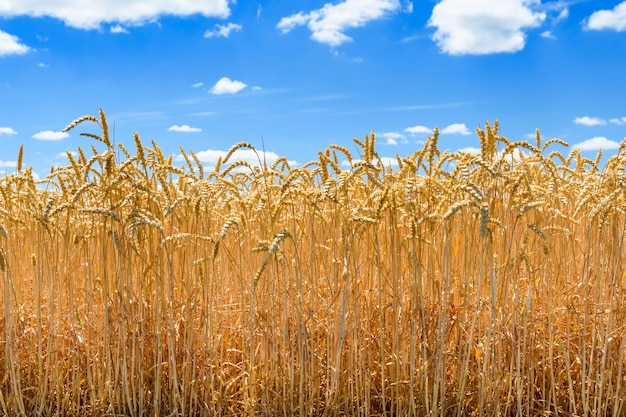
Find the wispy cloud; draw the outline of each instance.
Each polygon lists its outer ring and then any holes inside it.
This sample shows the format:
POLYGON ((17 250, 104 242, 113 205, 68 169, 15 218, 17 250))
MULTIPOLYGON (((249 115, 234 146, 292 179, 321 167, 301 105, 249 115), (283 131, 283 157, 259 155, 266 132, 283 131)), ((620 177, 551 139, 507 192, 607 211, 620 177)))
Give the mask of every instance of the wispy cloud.
POLYGON ((70 136, 69 135, 69 134, 65 132, 46 130, 48 131, 43 131, 35 134, 32 136, 34 139, 48 141, 56 141, 64 139, 70 136))
POLYGON ((202 130, 201 128, 197 128, 191 127, 188 125, 180 125, 182 126, 176 125, 174 125, 170 127, 169 126, 168 131, 180 132, 185 133, 192 133, 201 132, 202 130))
POLYGON ((583 116, 582 117, 578 117, 574 119, 574 123, 586 126, 590 126, 605 125, 606 121, 603 119, 595 117, 583 116))
POLYGON ((128 34, 130 33, 127 29, 122 26, 118 24, 117 24, 110 27, 110 32, 114 34, 128 34))
POLYGON ((211 93, 215 95, 230 94, 234 94, 242 90, 247 87, 247 84, 236 80, 232 80, 227 77, 222 77, 210 90, 211 93))
POLYGON ((442 0, 434 8, 428 23, 429 27, 436 28, 432 38, 444 53, 455 55, 473 54, 478 55, 519 51, 524 48, 526 41, 525 30, 540 26, 546 18, 546 14, 542 12, 535 12, 530 6, 538 2, 530 0, 502 0, 494 1, 484 0, 468 2, 467 0, 442 0))
POLYGON ((0 127, 0 136, 5 135, 16 135, 19 133, 10 127, 0 127))
POLYGON ((16 55, 24 54, 30 51, 29 47, 21 43, 18 37, 15 36, 0 30, 0 57, 7 55, 18 54, 16 55))
POLYGON ((612 150, 619 149, 620 143, 610 140, 605 137, 593 137, 593 138, 583 141, 577 144, 573 145, 572 149, 578 149, 582 151, 596 151, 601 149, 604 150, 612 150))
POLYGON ((242 31, 242 25, 231 23, 229 23, 225 25, 217 24, 215 25, 214 29, 206 31, 204 35, 205 38, 223 37, 228 38, 233 31, 242 31))
POLYGON ((584 25, 584 28, 588 30, 605 30, 626 31, 626 1, 623 1, 610 10, 600 10, 595 12, 589 16, 584 25))
POLYGON ((542 32, 540 36, 547 39, 551 39, 553 40, 558 38, 551 32, 552 31, 547 30, 543 32, 542 32))
POLYGON ((326 3, 322 8, 307 12, 300 12, 281 19, 276 27, 284 33, 288 33, 298 26, 306 26, 312 33, 311 37, 314 41, 336 47, 342 44, 354 40, 349 36, 345 34, 345 30, 364 26, 371 21, 383 18, 403 8, 398 0, 346 0, 337 4, 326 3))
POLYGON ((228 0, 127 0, 122 4, 117 1, 91 1, 86 8, 84 0, 68 0, 60 1, 38 0, 4 0, 0 6, 0 13, 3 17, 26 16, 45 16, 59 19, 69 26, 82 29, 98 29, 102 23, 110 23, 114 22, 135 25, 139 25, 151 22, 163 15, 179 16, 183 17, 198 14, 208 17, 216 17, 225 18, 229 16, 230 12, 228 0))
POLYGON ((385 110, 390 111, 402 111, 425 110, 437 109, 448 108, 452 108, 464 106, 472 103, 468 102, 455 102, 451 103, 429 104, 424 104, 401 106, 386 107, 385 110))
POLYGON ((622 117, 620 118, 613 118, 608 121, 612 123, 614 124, 621 125, 626 124, 626 117, 622 117))
POLYGON ((191 86, 194 88, 199 88, 203 86, 205 84, 202 82, 199 82, 195 83, 191 86))

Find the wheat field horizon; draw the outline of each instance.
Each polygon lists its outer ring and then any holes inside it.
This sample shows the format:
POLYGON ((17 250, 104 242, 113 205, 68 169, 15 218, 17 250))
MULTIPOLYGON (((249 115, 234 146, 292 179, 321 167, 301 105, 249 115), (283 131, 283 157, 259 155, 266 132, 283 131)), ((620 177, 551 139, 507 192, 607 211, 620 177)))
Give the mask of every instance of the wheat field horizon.
POLYGON ((87 148, 67 153, 68 166, 53 167, 45 179, 36 179, 31 167, 22 167, 23 147, 14 173, 0 177, 0 290, 2 294, 0 349, 0 413, 9 416, 503 416, 621 416, 626 414, 626 254, 623 247, 626 228, 626 141, 601 166, 602 154, 591 160, 556 137, 545 141, 537 130, 535 143, 511 141, 499 134, 497 121, 477 130, 481 153, 440 151, 437 129, 413 155, 399 156, 393 169, 377 154, 375 132, 354 140, 356 152, 333 144, 302 166, 293 166, 283 157, 268 165, 250 143, 238 143, 209 170, 194 152, 181 149, 182 163, 164 154, 155 141, 145 145, 136 133, 129 147, 111 141, 104 111, 95 116, 84 116, 72 122, 65 130, 96 126, 100 133, 84 133, 87 148), (258 153, 258 165, 232 157, 240 148, 258 153))

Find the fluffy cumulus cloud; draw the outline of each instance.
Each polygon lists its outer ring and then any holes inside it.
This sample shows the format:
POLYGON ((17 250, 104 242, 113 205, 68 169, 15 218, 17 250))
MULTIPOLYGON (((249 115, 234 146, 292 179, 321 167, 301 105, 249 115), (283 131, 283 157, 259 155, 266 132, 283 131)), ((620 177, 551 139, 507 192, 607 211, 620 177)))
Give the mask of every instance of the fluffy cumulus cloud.
POLYGON ((404 129, 406 130, 404 131, 412 135, 425 134, 431 134, 434 130, 430 128, 425 126, 419 125, 414 126, 404 129))
POLYGON ((223 37, 228 38, 231 32, 236 31, 242 31, 242 25, 231 23, 225 24, 227 25, 216 24, 213 30, 207 30, 204 35, 205 38, 223 37))
POLYGON ((463 123, 453 123, 455 124, 451 124, 444 128, 439 132, 442 134, 453 134, 470 135, 471 133, 468 129, 466 125, 463 123))
MULTIPOLYGON (((7 33, 0 30, 0 57, 5 55, 18 54, 23 54, 27 53, 30 49, 29 47, 21 43, 18 37, 7 33)), ((2 9, 2 5, 0 2, 0 10, 2 9)), ((2 15, 1 11, 0 15, 2 15)))
POLYGON ((595 117, 584 116, 582 117, 578 117, 574 119, 574 123, 586 126, 592 126, 605 125, 606 121, 602 119, 595 117))
POLYGON ((470 154, 477 155, 481 153, 481 149, 480 148, 472 147, 466 147, 458 149, 458 152, 468 153, 470 154))
POLYGON ((112 0, 102 0, 89 3, 88 8, 83 0, 65 0, 61 1, 39 0, 3 0, 0 4, 0 16, 8 17, 17 16, 50 17, 62 20, 69 26, 84 29, 92 29, 99 28, 102 23, 111 22, 139 25, 153 21, 162 15, 187 16, 198 14, 209 17, 227 18, 230 12, 227 0, 127 0, 123 2, 112 0))
POLYGON ((407 143, 407 141, 404 135, 400 133, 396 132, 385 132, 380 135, 384 140, 383 144, 388 145, 397 145, 400 143, 407 143))
POLYGON ((473 54, 477 55, 520 51, 524 48, 526 40, 525 30, 540 26, 546 18, 546 13, 534 11, 532 6, 539 6, 540 2, 536 0, 442 0, 433 9, 427 26, 436 28, 432 38, 444 53, 454 55, 473 54))
POLYGON ((247 84, 236 80, 232 80, 227 77, 222 77, 210 90, 211 93, 215 95, 230 94, 234 94, 242 90, 247 87, 247 84))
POLYGON ((300 12, 281 19, 276 27, 286 34, 298 26, 306 26, 312 33, 311 38, 317 42, 336 47, 344 43, 352 41, 351 37, 345 34, 345 30, 364 26, 371 21, 383 18, 392 13, 399 10, 403 7, 398 0, 346 0, 337 4, 326 3, 322 8, 307 12, 300 12))
POLYGON ((619 31, 626 31, 626 1, 623 1, 610 10, 600 10, 593 13, 586 21, 585 28, 589 30, 607 30, 607 29, 619 31))
POLYGON ((572 149, 578 149, 582 151, 596 151, 601 149, 604 150, 612 150, 619 149, 620 143, 610 140, 605 137, 594 137, 574 145, 572 149))
POLYGON ((32 137, 35 139, 49 141, 56 141, 64 139, 70 136, 69 135, 69 134, 65 132, 46 130, 48 131, 44 131, 34 134, 32 137))
POLYGON ((17 135, 18 131, 17 133, 13 128, 9 127, 0 127, 0 136, 7 135, 17 135))
POLYGON ((174 125, 170 127, 169 126, 168 131, 172 131, 186 133, 193 133, 200 132, 203 130, 199 128, 195 128, 188 125, 180 125, 182 126, 176 125, 174 125))

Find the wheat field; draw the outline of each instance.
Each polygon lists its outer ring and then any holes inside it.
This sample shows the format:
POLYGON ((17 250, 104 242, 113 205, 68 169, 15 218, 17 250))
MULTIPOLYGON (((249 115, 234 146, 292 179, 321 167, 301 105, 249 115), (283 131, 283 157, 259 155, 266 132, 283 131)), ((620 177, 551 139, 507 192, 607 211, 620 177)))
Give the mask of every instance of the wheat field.
POLYGON ((333 144, 304 166, 291 167, 285 158, 253 165, 233 158, 236 149, 255 149, 250 143, 238 143, 209 171, 194 153, 181 149, 182 160, 164 154, 154 141, 146 146, 135 133, 133 151, 111 141, 104 112, 97 116, 82 116, 65 129, 96 127, 98 134, 84 133, 86 148, 67 153, 69 165, 53 168, 45 179, 36 181, 31 168, 23 168, 21 147, 16 172, 0 178, 0 289, 2 296, 0 348, 0 414, 10 416, 588 416, 626 416, 626 306, 624 234, 626 230, 626 143, 600 167, 601 155, 591 161, 559 139, 543 140, 537 130, 536 143, 512 142, 499 134, 497 121, 477 130, 481 148, 479 155, 439 150, 437 129, 422 148, 405 157, 397 156, 397 167, 385 166, 377 153, 374 132, 355 142, 354 151, 333 144))

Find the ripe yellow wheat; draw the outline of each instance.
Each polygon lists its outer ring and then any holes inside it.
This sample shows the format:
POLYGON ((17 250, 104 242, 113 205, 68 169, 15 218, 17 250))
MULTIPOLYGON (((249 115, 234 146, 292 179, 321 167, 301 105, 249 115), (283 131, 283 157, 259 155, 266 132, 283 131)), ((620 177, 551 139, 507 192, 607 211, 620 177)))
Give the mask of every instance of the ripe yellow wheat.
POLYGON ((110 415, 287 416, 566 415, 623 415, 626 395, 626 250, 626 143, 600 167, 600 156, 591 161, 575 149, 566 156, 551 147, 568 145, 557 137, 543 142, 538 130, 535 144, 512 142, 498 134, 498 122, 477 130, 481 154, 439 151, 437 128, 421 149, 406 157, 397 155, 398 169, 386 167, 375 149, 375 133, 355 141, 355 152, 336 144, 318 153, 315 161, 292 168, 284 157, 268 166, 259 154, 258 165, 236 160, 236 150, 255 148, 247 142, 234 145, 207 176, 197 154, 181 150, 185 165, 179 166, 153 142, 148 147, 134 134, 135 154, 110 141, 105 114, 82 116, 64 130, 95 122, 102 134, 83 134, 96 141, 91 158, 79 147, 77 157, 68 151, 69 166, 54 169, 39 185, 30 167, 23 168, 23 147, 19 150, 17 171, 0 179, 0 288, 2 295, 0 350, 0 414, 90 416, 110 415))

